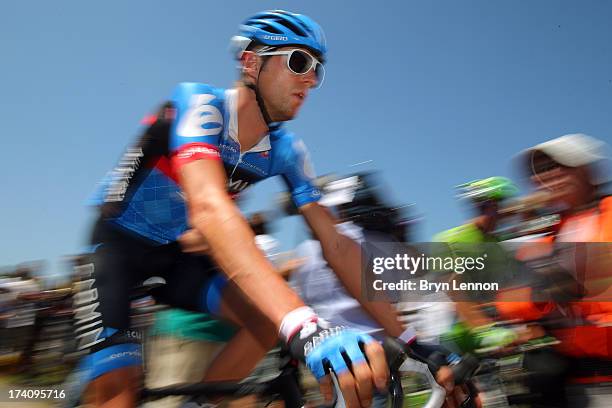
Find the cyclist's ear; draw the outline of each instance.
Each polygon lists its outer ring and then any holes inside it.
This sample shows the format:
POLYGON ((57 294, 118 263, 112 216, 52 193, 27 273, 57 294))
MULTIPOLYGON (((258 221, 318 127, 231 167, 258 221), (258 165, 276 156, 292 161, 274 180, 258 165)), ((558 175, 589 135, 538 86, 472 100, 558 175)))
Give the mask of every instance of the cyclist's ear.
POLYGON ((255 52, 251 51, 244 51, 242 54, 240 59, 242 79, 248 83, 252 83, 256 80, 260 66, 261 59, 255 52))

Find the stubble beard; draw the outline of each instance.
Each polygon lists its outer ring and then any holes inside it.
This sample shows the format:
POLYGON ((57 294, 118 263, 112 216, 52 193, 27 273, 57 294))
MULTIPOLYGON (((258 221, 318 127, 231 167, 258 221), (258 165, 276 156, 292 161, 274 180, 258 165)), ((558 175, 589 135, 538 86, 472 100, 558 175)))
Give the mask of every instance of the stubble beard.
POLYGON ((278 107, 272 105, 269 109, 270 118, 275 122, 282 122, 291 120, 295 117, 297 112, 295 112, 290 105, 289 101, 278 104, 278 107))

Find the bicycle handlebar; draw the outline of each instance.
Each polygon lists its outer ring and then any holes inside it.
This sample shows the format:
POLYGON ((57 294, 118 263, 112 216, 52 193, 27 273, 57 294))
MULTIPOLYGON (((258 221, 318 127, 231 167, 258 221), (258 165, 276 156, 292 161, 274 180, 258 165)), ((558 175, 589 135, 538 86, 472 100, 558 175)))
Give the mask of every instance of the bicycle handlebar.
MULTIPOLYGON (((279 376, 269 381, 261 383, 247 382, 240 383, 222 382, 190 384, 180 384, 152 389, 142 389, 141 398, 157 398, 176 395, 191 396, 221 395, 244 396, 254 394, 266 395, 281 394, 285 400, 294 401, 296 407, 302 406, 295 394, 299 395, 299 391, 294 374, 296 368, 292 366, 284 369, 279 376)), ((432 372, 432 361, 420 361, 407 355, 402 345, 394 339, 387 338, 383 343, 383 347, 391 375, 389 391, 390 393, 391 407, 398 408, 403 406, 404 395, 401 382, 401 373, 406 372, 419 373, 425 377, 432 392, 423 408, 439 408, 445 403, 446 391, 436 381, 432 372)), ((465 358, 459 363, 451 367, 456 378, 457 384, 467 381, 478 365, 478 360, 470 356, 472 358, 465 358)), ((336 396, 335 408, 346 408, 337 379, 332 372, 332 380, 336 396)), ((289 407, 294 405, 288 403, 289 407)))

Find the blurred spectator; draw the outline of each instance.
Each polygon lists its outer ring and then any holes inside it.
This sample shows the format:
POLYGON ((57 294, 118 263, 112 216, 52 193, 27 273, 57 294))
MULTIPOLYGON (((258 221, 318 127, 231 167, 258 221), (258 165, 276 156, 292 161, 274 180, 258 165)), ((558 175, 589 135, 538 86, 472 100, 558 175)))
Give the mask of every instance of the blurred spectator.
MULTIPOLYGON (((381 339, 384 335, 382 328, 362 308, 359 302, 350 295, 323 258, 321 247, 318 241, 314 239, 307 239, 296 247, 295 252, 296 256, 305 261, 289 276, 289 282, 306 304, 312 307, 320 317, 336 325, 342 325, 349 326, 373 335, 378 335, 381 339)), ((337 225, 339 232, 359 242, 364 241, 364 232, 362 228, 351 222, 345 222, 337 225)))
MULTIPOLYGON (((499 302, 497 306, 503 317, 528 321, 537 321, 544 331, 551 333, 560 340, 556 353, 528 353, 525 357, 525 366, 537 373, 530 378, 530 387, 542 394, 542 402, 553 407, 588 407, 584 384, 612 382, 612 295, 610 291, 610 278, 612 274, 612 197, 602 194, 602 187, 606 180, 606 174, 602 172, 602 162, 605 158, 603 142, 582 134, 571 134, 540 144, 523 152, 519 158, 521 167, 526 170, 539 192, 545 193, 546 204, 559 212, 561 219, 552 235, 538 239, 546 245, 530 246, 521 255, 526 259, 547 259, 540 273, 554 282, 565 281, 560 290, 551 291, 551 300, 544 302, 528 301, 531 287, 517 288, 514 292, 522 291, 523 302, 515 301, 499 302), (566 380, 579 381, 578 396, 570 398, 565 391, 566 380)), ((514 294, 508 292, 502 300, 514 294)))
POLYGON ((269 222, 266 216, 263 212, 255 212, 248 218, 249 224, 255 235, 255 241, 260 250, 265 253, 267 258, 277 267, 276 263, 279 253, 280 244, 276 238, 269 234, 269 222))
MULTIPOLYGON (((198 382, 202 380, 209 364, 235 332, 233 327, 206 314, 186 311, 179 309, 172 309, 156 313, 154 325, 150 332, 151 339, 148 345, 147 362, 147 386, 152 388, 166 386, 177 383, 198 382)), ((179 397, 167 397, 147 404, 152 408, 164 408, 179 407, 185 398, 179 397)))
POLYGON ((297 258, 290 252, 280 252, 280 242, 270 234, 269 222, 269 218, 264 212, 255 212, 249 218, 249 223, 255 234, 255 242, 259 249, 265 254, 268 259, 276 268, 279 274, 286 279, 293 270, 301 264, 301 260, 297 258))

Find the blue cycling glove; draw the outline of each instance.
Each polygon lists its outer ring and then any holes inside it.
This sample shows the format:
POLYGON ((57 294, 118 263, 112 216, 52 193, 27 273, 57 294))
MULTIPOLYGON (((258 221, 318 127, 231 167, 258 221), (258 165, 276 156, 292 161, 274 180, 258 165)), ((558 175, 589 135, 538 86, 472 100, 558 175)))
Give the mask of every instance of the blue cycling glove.
POLYGON ((298 333, 289 340, 288 347, 290 352, 293 357, 305 363, 318 380, 325 376, 331 368, 337 375, 349 370, 349 366, 365 362, 366 358, 362 348, 365 345, 375 341, 371 336, 342 326, 328 328, 316 322, 312 321, 305 324, 298 333))

